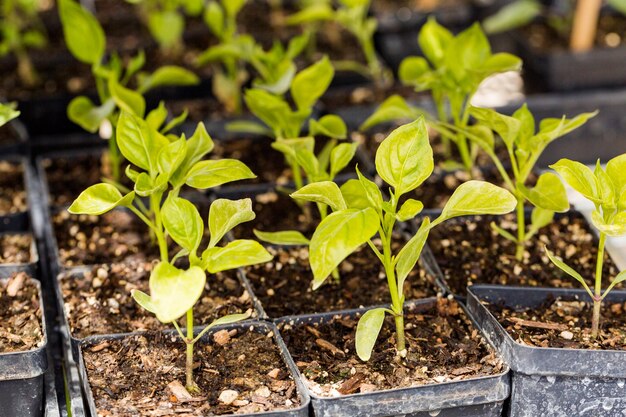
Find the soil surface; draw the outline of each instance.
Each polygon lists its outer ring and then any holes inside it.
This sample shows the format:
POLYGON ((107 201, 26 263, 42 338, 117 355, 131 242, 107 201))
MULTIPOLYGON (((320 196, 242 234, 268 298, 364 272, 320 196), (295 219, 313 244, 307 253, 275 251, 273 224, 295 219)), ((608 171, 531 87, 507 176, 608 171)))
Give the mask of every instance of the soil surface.
POLYGON ((387 316, 370 361, 364 363, 356 356, 354 342, 357 320, 346 316, 335 316, 332 321, 322 324, 302 324, 294 326, 287 323, 282 324, 281 333, 302 374, 307 378, 306 382, 313 392, 322 396, 336 396, 462 380, 499 374, 504 368, 503 363, 480 337, 456 302, 448 299, 441 299, 417 311, 405 313, 405 327, 408 353, 404 360, 397 355, 395 341, 395 328, 392 316, 387 316))
POLYGON ((626 350, 626 303, 618 303, 604 302, 601 310, 600 333, 597 340, 590 339, 593 304, 589 302, 576 300, 573 296, 569 298, 548 299, 538 307, 516 311, 496 304, 486 305, 515 341, 526 345, 538 347, 585 349, 610 350, 626 350))
MULTIPOLYGON (((529 25, 522 30, 524 37, 528 39, 532 47, 545 52, 569 51, 570 33, 560 33, 550 26, 543 23, 537 22, 529 25)), ((618 14, 612 15, 604 15, 600 17, 597 31, 595 39, 595 47, 602 48, 616 48, 626 45, 626 17, 618 14)))
POLYGON ((0 127, 0 150, 2 147, 15 145, 22 141, 22 140, 14 128, 9 124, 4 126, 0 127))
MULTIPOLYGON (((375 108, 392 95, 396 94, 402 96, 410 101, 415 100, 419 97, 425 97, 424 93, 415 92, 414 88, 396 83, 390 86, 386 86, 382 87, 371 84, 358 84, 346 87, 342 86, 331 89, 321 98, 325 111, 332 113, 343 108, 355 106, 375 106, 375 108)), ((361 122, 365 121, 365 117, 369 114, 362 114, 363 118, 361 122)))
POLYGON ((27 195, 24 182, 23 169, 21 164, 5 161, 0 161, 0 216, 27 211, 28 210, 27 195))
POLYGON ((254 237, 253 229, 257 229, 262 231, 271 232, 290 230, 297 230, 309 237, 312 235, 319 221, 319 215, 316 207, 307 206, 312 217, 308 218, 303 214, 303 209, 297 205, 293 199, 283 192, 270 190, 256 195, 252 197, 253 209, 256 215, 255 219, 246 223, 244 227, 236 228, 233 231, 233 235, 237 238, 250 238, 254 237))
POLYGON ((32 237, 30 234, 20 233, 8 233, 0 235, 0 264, 25 264, 31 262, 31 253, 32 237))
POLYGON ((106 264, 121 262, 144 261, 158 258, 158 252, 156 244, 152 244, 148 232, 148 227, 142 223, 131 213, 121 210, 114 210, 100 216, 72 215, 64 210, 59 212, 52 217, 53 228, 57 241, 59 252, 59 261, 63 267, 72 267, 85 265, 106 264))
POLYGON ((0 280, 0 353, 27 351, 43 346, 45 342, 41 326, 41 319, 40 302, 37 288, 29 276, 25 272, 20 272, 5 280, 0 280))
MULTIPOLYGON (((268 315, 273 318, 286 316, 342 310, 390 303, 389 289, 382 265, 368 246, 364 246, 357 252, 350 256, 339 266, 341 279, 339 283, 329 277, 325 285, 314 291, 310 288, 313 278, 309 263, 307 247, 277 248, 271 247, 267 249, 274 255, 274 260, 265 264, 246 268, 245 273, 268 315)), ((436 295, 438 289, 434 278, 418 265, 411 273, 405 282, 404 291, 407 300, 414 300, 436 295)), ((396 254, 402 245, 398 242, 393 249, 396 254)))
POLYGON ((428 12, 433 11, 439 8, 450 8, 464 6, 471 2, 463 0, 380 0, 372 2, 372 9, 376 15, 392 13, 402 16, 408 12, 413 12, 417 11, 424 12, 428 12))
POLYGON ((297 390, 271 336, 250 331, 234 331, 222 333, 220 338, 213 337, 197 344, 194 352, 196 363, 194 379, 201 392, 192 398, 183 386, 185 378, 185 346, 178 336, 165 336, 161 334, 133 336, 114 341, 106 341, 83 349, 89 383, 92 389, 99 415, 124 417, 137 416, 197 416, 243 414, 296 408, 300 405, 297 390))
MULTIPOLYGON (((577 212, 556 219, 552 224, 545 227, 527 243, 523 261, 519 262, 515 259, 516 244, 505 239, 492 230, 490 223, 494 221, 501 227, 515 235, 517 228, 516 217, 511 214, 499 218, 495 216, 480 216, 452 219, 432 230, 427 242, 452 292, 459 295, 465 294, 466 286, 479 283, 509 285, 579 288, 580 284, 551 263, 544 250, 544 245, 567 264, 577 271, 592 285, 595 274, 595 265, 597 253, 597 241, 585 219, 577 212)), ((618 272, 617 268, 605 252, 604 276, 614 278, 618 272)))
MULTIPOLYGON (((74 337, 83 338, 92 335, 135 332, 136 331, 171 329, 172 325, 162 325, 154 315, 143 309, 132 299, 131 290, 137 289, 149 294, 149 277, 154 263, 144 262, 95 266, 82 277, 64 272, 59 278, 69 323, 74 337)), ((208 275, 204 293, 194 308, 194 318, 197 325, 205 325, 224 315, 244 312, 252 308, 252 303, 249 295, 243 288, 237 279, 220 273, 213 275, 208 275)), ((183 317, 179 324, 185 325, 183 317)))

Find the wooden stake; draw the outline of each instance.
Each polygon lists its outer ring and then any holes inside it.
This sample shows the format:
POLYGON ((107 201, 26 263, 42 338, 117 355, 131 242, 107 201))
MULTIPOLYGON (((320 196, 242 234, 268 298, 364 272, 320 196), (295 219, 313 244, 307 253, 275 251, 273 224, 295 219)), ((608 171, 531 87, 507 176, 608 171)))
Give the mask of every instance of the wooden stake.
POLYGON ((578 0, 575 13, 570 42, 570 49, 574 52, 585 52, 591 50, 593 47, 596 34, 600 9, 602 4, 602 0, 578 0))

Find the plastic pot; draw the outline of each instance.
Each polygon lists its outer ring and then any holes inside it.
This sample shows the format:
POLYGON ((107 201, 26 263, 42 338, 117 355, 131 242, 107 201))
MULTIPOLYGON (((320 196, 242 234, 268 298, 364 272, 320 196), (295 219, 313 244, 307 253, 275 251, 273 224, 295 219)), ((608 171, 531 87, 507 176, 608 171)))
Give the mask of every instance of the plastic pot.
MULTIPOLYGON (((275 325, 264 322, 246 322, 236 324, 216 327, 205 334, 198 343, 201 345, 203 341, 207 340, 217 331, 221 329, 235 329, 243 331, 250 331, 264 335, 272 334, 275 345, 279 349, 281 357, 295 383, 301 405, 295 409, 251 414, 236 414, 240 416, 291 417, 309 417, 309 405, 310 401, 305 388, 302 382, 297 376, 297 369, 290 356, 275 325)), ((83 349, 88 346, 107 340, 121 340, 129 336, 127 335, 117 335, 115 336, 99 336, 86 339, 80 346, 79 371, 86 403, 91 416, 98 416, 93 393, 89 384, 83 356, 83 349)), ((170 331, 165 332, 170 335, 175 335, 170 331)))
MULTIPOLYGON (((322 397, 308 391, 315 417, 351 417, 355 416, 384 417, 404 416, 411 417, 430 417, 434 416, 447 417, 501 417, 503 405, 509 394, 508 368, 503 374, 454 382, 450 382, 373 392, 345 395, 338 397, 322 397)), ((280 318, 277 324, 295 326, 329 322, 337 317, 337 312, 311 315, 280 318)), ((406 304, 405 309, 417 312, 423 311, 433 306, 437 298, 430 298, 406 304)), ((341 311, 341 316, 357 317, 364 313, 367 309, 341 311)), ((298 377, 304 379, 299 373, 298 377)))
POLYGON ((580 53, 575 53, 568 51, 539 51, 529 43, 527 35, 515 30, 512 34, 517 49, 517 53, 523 61, 525 73, 529 81, 546 90, 555 92, 597 88, 626 86, 626 67, 624 63, 626 59, 626 47, 608 48, 596 48, 588 52, 580 53))
POLYGON ((37 276, 37 268, 39 260, 37 245, 34 237, 31 233, 22 231, 18 232, 2 232, 2 227, 0 224, 0 236, 5 234, 16 235, 31 235, 30 256, 30 261, 26 263, 0 263, 0 278, 7 278, 18 272, 25 272, 30 276, 37 276))
POLYGON ((0 416, 41 417, 43 408, 44 388, 44 375, 48 367, 46 350, 47 346, 46 327, 43 301, 40 283, 31 278, 31 283, 37 286, 40 304, 42 333, 44 340, 43 346, 23 352, 0 353, 0 416))
MULTIPOLYGON (((624 365, 626 352, 614 350, 598 350, 532 347, 515 342, 481 300, 518 310, 540 306, 548 298, 561 297, 591 301, 584 290, 549 289, 543 288, 522 288, 480 285, 470 288, 467 301, 468 310, 478 325, 512 369, 512 386, 509 417, 552 416, 601 417, 622 417, 626 406, 626 369, 624 365)), ((607 296, 606 301, 626 302, 626 291, 613 291, 607 296)))

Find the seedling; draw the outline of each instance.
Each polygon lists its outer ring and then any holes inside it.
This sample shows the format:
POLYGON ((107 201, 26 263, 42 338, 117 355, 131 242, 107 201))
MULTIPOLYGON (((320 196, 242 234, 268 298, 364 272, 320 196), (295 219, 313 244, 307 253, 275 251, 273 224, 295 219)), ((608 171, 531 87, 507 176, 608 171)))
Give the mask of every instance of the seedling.
MULTIPOLYGON (((151 74, 140 71, 145 63, 145 56, 142 51, 124 65, 117 54, 113 54, 108 61, 104 63, 106 41, 103 29, 93 15, 72 0, 59 0, 59 9, 66 45, 76 59, 91 66, 100 103, 96 106, 88 96, 75 97, 70 103, 67 110, 68 118, 89 132, 95 133, 99 128, 104 139, 108 139, 109 147, 110 169, 108 170, 113 181, 118 182, 120 177, 121 156, 115 140, 110 139, 115 136, 114 130, 121 110, 141 118, 145 117, 146 105, 144 94, 156 87, 192 85, 199 83, 198 77, 186 69, 175 66, 162 66, 151 74), (128 87, 131 82, 136 86, 135 90, 128 87)), ((157 112, 147 118, 162 119, 160 125, 164 122, 163 114, 164 108, 159 108, 157 112)), ((183 121, 184 117, 175 119, 175 124, 167 124, 168 130, 183 121)))
POLYGON ((459 216, 475 214, 504 214, 514 210, 516 203, 515 197, 506 190, 486 182, 468 181, 457 188, 444 208, 440 216, 431 222, 429 217, 425 217, 416 233, 397 254, 392 253, 392 242, 396 222, 412 221, 421 211, 424 205, 419 201, 409 198, 400 205, 402 196, 420 186, 432 173, 434 166, 432 149, 429 143, 424 117, 393 131, 380 145, 376 154, 376 168, 379 175, 390 187, 389 192, 390 198, 385 201, 377 185, 364 177, 357 171, 358 179, 350 180, 341 187, 330 181, 309 185, 294 193, 292 197, 308 201, 322 201, 332 207, 334 211, 319 224, 310 242, 310 262, 314 277, 314 288, 319 287, 342 261, 366 242, 385 268, 391 299, 391 308, 376 308, 368 311, 360 318, 356 334, 356 352, 363 361, 368 361, 387 313, 395 318, 397 351, 403 357, 406 353, 406 344, 404 332, 404 282, 417 263, 430 230, 446 220, 459 216), (381 243, 381 249, 371 239, 378 233, 381 243))
POLYGON ((296 67, 293 61, 303 50, 307 42, 307 36, 299 36, 292 39, 286 48, 277 41, 269 51, 264 51, 262 47, 256 43, 252 36, 238 33, 236 19, 239 12, 245 4, 246 0, 225 0, 217 1, 213 0, 208 3, 204 16, 205 21, 212 32, 219 40, 218 44, 209 48, 197 58, 197 65, 203 65, 210 63, 219 63, 213 76, 213 92, 229 113, 240 114, 242 109, 241 91, 244 84, 249 78, 250 74, 246 70, 246 64, 252 65, 258 75, 253 82, 254 87, 265 89, 275 94, 282 94, 287 90, 296 71, 296 67))
POLYGON ((3 0, 0 11, 0 57, 13 53, 17 60, 17 72, 20 79, 25 86, 32 87, 38 84, 39 78, 34 68, 29 55, 29 49, 42 49, 47 43, 47 38, 45 28, 38 16, 38 0, 3 0))
POLYGON ((183 49, 183 36, 185 28, 185 15, 192 16, 200 16, 204 7, 203 0, 125 0, 128 2, 137 5, 141 15, 152 36, 158 43, 162 52, 166 55, 179 55, 183 49))
POLYGON ((15 103, 7 103, 9 104, 0 103, 0 127, 3 126, 19 116, 20 112, 16 108, 15 103))
POLYGON ((266 126, 253 122, 237 123, 229 127, 234 130, 265 134, 274 138, 273 148, 283 153, 292 170, 296 189, 300 189, 304 185, 303 172, 308 182, 314 182, 332 179, 347 165, 355 154, 357 145, 353 143, 337 145, 338 141, 347 138, 347 127, 341 118, 335 115, 327 115, 317 120, 309 119, 308 136, 303 137, 301 132, 306 121, 311 117, 315 104, 328 88, 334 76, 334 70, 328 58, 324 58, 295 75, 289 89, 291 98, 295 104, 294 110, 285 97, 259 88, 248 89, 245 94, 245 102, 250 111, 263 122, 266 126), (323 135, 331 139, 318 155, 314 154, 315 142, 314 135, 323 135))
MULTIPOLYGON (((516 216, 517 220, 517 237, 493 223, 491 225, 500 235, 516 243, 516 259, 522 261, 524 252, 524 245, 542 228, 552 222, 555 212, 566 212, 569 208, 565 187, 555 174, 548 172, 541 174, 533 188, 527 188, 528 181, 541 154, 550 143, 583 125, 589 119, 595 116, 597 112, 580 114, 572 119, 560 118, 548 118, 541 121, 537 133, 535 129, 535 119, 525 104, 510 116, 502 115, 493 110, 473 107, 470 108, 470 114, 477 120, 477 124, 464 130, 463 134, 473 143, 482 149, 493 161, 504 181, 506 188, 516 196, 517 202, 516 216), (512 171, 511 175, 504 167, 505 161, 501 160, 496 149, 494 132, 500 137, 507 151, 512 171), (526 229, 524 206, 528 201, 533 207, 530 226, 526 229)), ((447 125, 453 131, 460 132, 454 125, 447 125)))
MULTIPOLYGON (((416 91, 430 91, 437 109, 437 118, 431 118, 431 125, 437 129, 439 122, 447 123, 451 121, 459 130, 468 126, 470 102, 482 81, 492 75, 508 71, 518 71, 521 67, 521 60, 516 56, 506 53, 492 54, 490 45, 480 25, 476 23, 456 36, 436 22, 435 18, 430 18, 420 31, 417 41, 425 57, 408 57, 403 60, 399 69, 399 78, 406 85, 414 87, 416 91)), ((376 124, 406 118, 414 118, 424 111, 407 103, 404 98, 396 95, 386 100, 368 120, 362 125, 361 129, 366 129, 376 124)), ((452 157, 450 140, 456 145, 464 168, 470 173, 473 166, 475 156, 463 133, 460 131, 451 137, 442 133, 442 140, 447 158, 452 157)))
POLYGON ((213 148, 213 142, 201 123, 189 141, 183 136, 172 142, 143 120, 123 111, 118 122, 117 137, 118 146, 124 157, 141 171, 128 167, 125 172, 134 184, 134 189, 123 195, 117 187, 107 183, 96 184, 83 191, 67 211, 74 214, 102 215, 116 207, 125 207, 137 215, 149 228, 155 237, 161 260, 150 276, 151 297, 136 290, 132 295, 140 305, 156 315, 163 324, 172 322, 187 345, 187 389, 195 391, 192 374, 194 345, 210 327, 240 320, 248 316, 240 314, 224 317, 215 321, 195 338, 193 331, 193 307, 201 295, 206 281, 205 271, 212 273, 268 261, 272 258, 259 243, 251 240, 235 240, 222 247, 216 246, 230 230, 239 224, 254 219, 250 199, 232 201, 218 198, 210 207, 208 225, 211 236, 207 247, 198 255, 204 231, 204 225, 196 206, 178 195, 183 185, 198 189, 212 188, 233 181, 255 177, 245 164, 233 159, 202 160, 213 148), (183 335, 175 320, 187 314, 187 337, 183 335), (186 270, 177 269, 173 264, 180 257, 187 257, 190 267, 186 270), (181 249, 169 260, 168 235, 181 249), (140 198, 149 198, 150 211, 143 204, 140 198))
POLYGON ((316 1, 304 2, 302 10, 287 19, 287 23, 293 25, 304 25, 309 36, 310 41, 314 42, 315 36, 321 22, 333 22, 344 28, 356 38, 365 57, 366 65, 353 61, 338 61, 334 63, 338 69, 354 71, 374 80, 380 85, 386 85, 393 78, 381 63, 376 53, 373 37, 377 27, 377 22, 375 18, 369 16, 369 11, 371 0, 340 0, 334 10, 330 1, 316 1))
POLYGON ((546 248, 546 252, 552 262, 563 271, 581 283, 593 301, 593 310, 591 336, 593 339, 597 338, 599 331, 600 314, 603 300, 616 285, 626 280, 626 271, 621 271, 602 293, 602 277, 605 245, 607 236, 616 237, 626 235, 626 153, 610 160, 604 169, 600 164, 599 159, 594 170, 578 162, 566 159, 562 159, 549 167, 556 171, 568 185, 592 202, 595 207, 591 217, 592 223, 599 233, 598 251, 596 265, 594 291, 591 290, 582 275, 556 257, 546 248))
MULTIPOLYGON (((590 50, 593 46, 602 0, 560 2, 558 8, 553 5, 548 6, 537 0, 517 0, 507 4, 483 21, 486 32, 492 34, 505 32, 528 25, 539 17, 543 17, 546 23, 560 36, 565 38, 569 37, 571 50, 582 52, 590 50)), ((616 11, 626 15, 626 2, 622 0, 608 0, 607 3, 616 11)))

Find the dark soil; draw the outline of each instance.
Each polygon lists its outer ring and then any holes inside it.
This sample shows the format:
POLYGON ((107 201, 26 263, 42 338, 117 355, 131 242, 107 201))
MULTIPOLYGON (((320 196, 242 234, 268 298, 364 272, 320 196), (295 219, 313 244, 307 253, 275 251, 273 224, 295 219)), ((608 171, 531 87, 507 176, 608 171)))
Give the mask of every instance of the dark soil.
POLYGON ((6 146, 11 146, 16 144, 22 141, 22 140, 16 130, 9 124, 4 126, 0 127, 0 149, 6 146))
POLYGON ((200 390, 200 395, 191 399, 179 398, 168 386, 185 384, 185 344, 176 336, 165 336, 161 334, 132 336, 119 340, 102 342, 96 345, 83 347, 86 370, 99 415, 124 417, 137 416, 175 416, 243 414, 295 408, 300 405, 295 383, 290 377, 271 336, 250 331, 232 330, 227 340, 219 339, 222 344, 208 338, 197 344, 194 352, 197 365, 194 372, 194 379, 200 390), (226 396, 221 393, 231 390, 235 391, 236 399, 229 404, 223 402, 226 396))
MULTIPOLYGON (((523 261, 519 263, 515 257, 516 248, 514 243, 503 238, 490 228, 490 224, 493 220, 500 226, 516 235, 517 224, 514 215, 510 214, 500 218, 493 216, 478 216, 454 219, 446 222, 431 231, 427 242, 432 251, 448 285, 455 294, 462 295, 466 293, 466 286, 479 283, 490 284, 579 288, 580 284, 552 264, 544 250, 544 245, 584 277, 591 286, 594 278, 597 249, 597 241, 585 219, 577 212, 556 219, 551 225, 544 228, 527 243, 523 261)), ((614 278, 619 271, 605 252, 604 276, 614 278)))
MULTIPOLYGON (((545 23, 537 22, 529 25, 522 30, 522 34, 530 43, 533 48, 549 53, 569 50, 569 32, 565 34, 560 33, 545 23)), ((616 48, 626 45, 626 16, 617 14, 611 15, 604 15, 600 17, 595 40, 595 47, 602 48, 616 48)))
POLYGON ((307 384, 315 394, 323 396, 335 396, 462 380, 495 375, 503 371, 504 366, 502 362, 481 338, 456 302, 448 299, 440 299, 405 315, 405 326, 408 352, 405 359, 398 357, 395 342, 395 328, 391 315, 387 317, 369 362, 363 362, 356 356, 354 342, 357 320, 348 316, 336 316, 329 322, 322 324, 302 324, 293 326, 289 322, 281 325, 281 333, 302 374, 307 378, 307 384))
POLYGON ((597 340, 591 339, 591 323, 593 306, 592 302, 579 301, 571 297, 560 299, 550 298, 536 308, 520 310, 513 310, 497 305, 488 305, 489 309, 506 329, 513 339, 525 345, 539 347, 584 349, 611 350, 626 350, 626 304, 605 302, 601 309, 600 333, 597 340))
POLYGON ((375 14, 378 15, 393 13, 399 16, 403 16, 408 13, 421 12, 430 12, 440 8, 450 8, 462 6, 472 2, 470 2, 463 0, 380 0, 372 2, 372 9, 375 14))
POLYGON ((134 214, 121 210, 114 210, 100 216, 72 215, 64 210, 52 216, 53 227, 59 251, 59 261, 63 267, 72 267, 85 265, 106 264, 122 262, 143 262, 158 258, 157 244, 152 244, 148 232, 148 227, 139 221, 134 214))
MULTIPOLYGON (((324 110, 330 113, 336 112, 337 110, 354 106, 365 106, 367 105, 376 107, 392 95, 396 94, 412 101, 425 94, 415 92, 413 87, 405 86, 397 84, 387 87, 382 87, 370 84, 358 84, 350 87, 338 87, 330 90, 320 99, 324 106, 324 110)), ((362 114, 363 119, 359 121, 363 123, 370 114, 362 114)))
POLYGON ((23 171, 22 164, 5 161, 0 161, 0 216, 27 211, 28 210, 27 195, 24 183, 23 171))
MULTIPOLYGON (((154 315, 140 307, 131 297, 131 290, 137 289, 149 294, 149 277, 154 263, 147 262, 131 263, 95 266, 81 277, 70 273, 64 273, 59 278, 69 324, 74 337, 83 338, 92 335, 123 333, 148 330, 159 330, 173 328, 159 322, 154 315)), ((250 296, 236 279, 218 273, 207 277, 207 282, 204 293, 194 308, 194 317, 197 325, 205 325, 224 315, 244 312, 252 308, 250 296)), ((184 327, 184 319, 179 322, 184 327)))
POLYGON ((252 197, 253 203, 253 210, 257 217, 243 227, 234 229, 233 233, 236 238, 250 238, 254 236, 253 229, 270 232, 289 230, 297 230, 309 237, 312 235, 316 227, 319 223, 319 215, 316 207, 312 206, 307 206, 312 218, 307 218, 303 213, 303 209, 297 205, 295 201, 285 193, 268 189, 268 191, 263 193, 258 194, 252 197))
MULTIPOLYGON (((245 273, 252 285, 254 293, 260 300, 267 314, 273 318, 295 315, 335 311, 390 303, 389 289, 382 265, 369 247, 365 246, 344 261, 339 268, 342 280, 338 283, 329 277, 325 285, 314 291, 310 288, 313 278, 309 263, 308 248, 267 248, 274 256, 274 260, 263 265, 258 265, 246 268, 245 273)), ((418 265, 405 281, 404 292, 408 301, 436 295, 438 289, 434 278, 418 265)), ((397 243, 394 248, 395 252, 399 251, 401 244, 397 243)))
POLYGON ((20 272, 8 279, 0 280, 0 353, 27 351, 42 346, 45 342, 41 326, 41 316, 39 295, 37 288, 30 277, 25 272, 20 272))
POLYGON ((8 233, 0 235, 0 264, 25 264, 31 262, 31 253, 32 237, 30 234, 20 233, 8 233))

